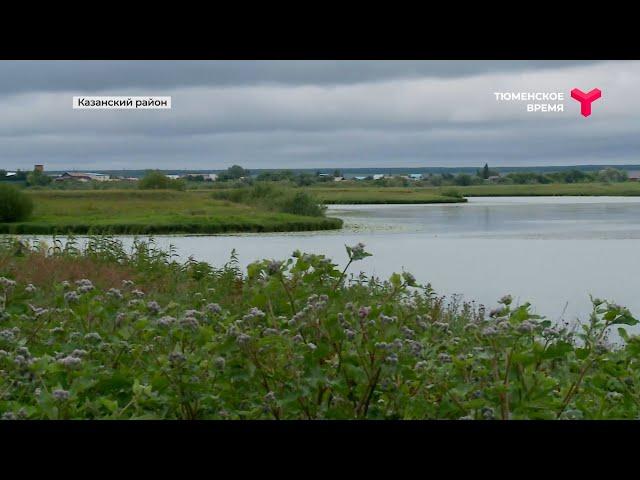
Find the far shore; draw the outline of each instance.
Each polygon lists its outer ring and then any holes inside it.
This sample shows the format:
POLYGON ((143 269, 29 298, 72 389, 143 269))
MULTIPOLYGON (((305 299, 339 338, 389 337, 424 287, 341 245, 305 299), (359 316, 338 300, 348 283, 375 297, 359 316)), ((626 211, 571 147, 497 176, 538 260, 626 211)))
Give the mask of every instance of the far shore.
MULTIPOLYGON (((0 234, 118 234, 129 235, 166 234, 213 234, 291 232, 342 229, 342 220, 328 216, 310 216, 272 211, 259 204, 251 205, 218 198, 219 194, 233 189, 213 185, 208 188, 190 188, 185 191, 165 190, 140 190, 132 188, 81 189, 27 188, 26 192, 33 198, 35 206, 33 216, 26 221, 0 224, 0 234)), ((640 196, 640 182, 599 183, 601 182, 554 184, 492 184, 465 186, 420 187, 416 186, 400 187, 375 186, 370 183, 348 181, 302 187, 286 187, 293 191, 307 191, 318 201, 327 205, 408 204, 446 204, 465 203, 470 197, 521 197, 588 196, 631 197, 640 196)))

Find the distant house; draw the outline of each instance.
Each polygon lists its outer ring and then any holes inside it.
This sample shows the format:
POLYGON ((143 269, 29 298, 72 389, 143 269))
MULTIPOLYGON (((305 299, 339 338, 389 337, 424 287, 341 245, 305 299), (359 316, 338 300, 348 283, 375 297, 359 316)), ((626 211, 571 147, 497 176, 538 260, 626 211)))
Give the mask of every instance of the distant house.
POLYGON ((357 180, 364 180, 368 177, 364 176, 355 176, 354 179, 357 180))
POLYGON ((180 175, 170 174, 166 174, 165 176, 170 179, 172 180, 176 180, 180 179, 180 175))
POLYGON ((205 181, 216 181, 218 177, 218 175, 213 173, 190 173, 183 175, 182 178, 198 178, 202 177, 205 181))
POLYGON ((321 177, 328 177, 331 175, 327 173, 319 173, 318 176, 321 177))
POLYGON ((113 181, 139 181, 139 179, 138 177, 134 177, 116 176, 111 176, 110 180, 113 181))
POLYGON ((640 171, 629 171, 627 175, 629 181, 633 181, 635 182, 640 181, 640 171))
POLYGON ((414 180, 421 180, 423 179, 423 175, 421 174, 409 174, 408 177, 409 179, 414 180))
POLYGON ((384 178, 386 176, 383 174, 374 174, 373 176, 373 180, 379 180, 384 178))
POLYGON ((345 178, 340 176, 338 177, 334 177, 334 181, 339 182, 339 181, 343 181, 344 179, 345 178))
POLYGON ((12 177, 16 175, 16 172, 6 172, 6 175, 4 176, 8 177, 12 177))
POLYGON ((495 183, 499 181, 501 177, 500 175, 492 175, 494 176, 489 176, 486 180, 492 183, 495 183))
POLYGON ((111 176, 97 173, 77 172, 65 172, 57 177, 54 181, 77 181, 81 182, 98 181, 109 181, 111 176))

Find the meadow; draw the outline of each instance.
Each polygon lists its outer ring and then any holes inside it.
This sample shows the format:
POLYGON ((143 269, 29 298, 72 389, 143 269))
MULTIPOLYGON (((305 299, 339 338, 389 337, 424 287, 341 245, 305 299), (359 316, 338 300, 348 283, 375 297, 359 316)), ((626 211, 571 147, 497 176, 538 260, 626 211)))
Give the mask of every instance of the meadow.
POLYGON ((465 196, 486 196, 490 197, 509 196, 640 196, 640 182, 632 182, 611 183, 599 183, 595 182, 587 183, 565 183, 543 184, 532 184, 516 185, 512 184, 480 185, 455 187, 456 190, 465 196))
POLYGON ((388 203, 408 204, 415 203, 443 203, 462 202, 467 201, 462 197, 484 196, 489 197, 512 196, 640 196, 640 182, 602 183, 584 183, 526 184, 522 185, 512 184, 429 187, 389 187, 375 186, 368 182, 349 182, 349 184, 323 185, 308 187, 314 194, 326 204, 365 204, 388 203))
POLYGON ((307 189, 311 192, 325 204, 426 204, 449 203, 463 203, 467 200, 460 195, 460 189, 448 187, 442 188, 408 187, 376 187, 368 185, 356 185, 345 186, 339 185, 329 187, 323 186, 310 187, 307 189))
POLYGON ((172 251, 158 250, 153 241, 137 241, 126 251, 118 240, 103 236, 91 238, 82 249, 73 238, 32 244, 5 236, 0 244, 0 411, 3 419, 455 419, 467 420, 520 419, 637 419, 640 411, 640 338, 625 331, 639 322, 623 307, 594 297, 592 314, 579 325, 556 324, 532 314, 530 304, 515 305, 510 295, 498 300, 496 309, 439 296, 429 285, 419 285, 408 271, 382 279, 357 274, 357 262, 369 256, 363 244, 347 246, 348 265, 342 271, 327 257, 295 251, 289 258, 261 260, 241 271, 233 253, 227 265, 214 266, 196 261, 177 262, 172 251), (616 328, 623 343, 614 346, 607 337, 616 328))
POLYGON ((184 233, 270 232, 339 229, 343 223, 338 219, 319 216, 298 215, 250 205, 213 198, 212 192, 155 190, 72 190, 28 189, 24 191, 33 199, 34 208, 32 216, 24 221, 0 224, 0 233, 57 234, 67 233, 82 234, 139 234, 184 233))

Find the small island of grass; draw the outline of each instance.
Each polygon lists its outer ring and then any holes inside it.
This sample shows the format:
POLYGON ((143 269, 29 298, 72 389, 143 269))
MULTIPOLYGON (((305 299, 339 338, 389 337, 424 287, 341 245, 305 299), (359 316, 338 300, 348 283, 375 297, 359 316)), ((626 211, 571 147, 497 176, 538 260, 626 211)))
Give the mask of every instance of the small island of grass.
POLYGON ((211 192, 155 190, 79 190, 73 191, 36 190, 26 192, 33 201, 34 207, 32 215, 27 220, 0 223, 0 233, 26 234, 208 234, 246 232, 274 232, 340 229, 343 221, 336 218, 295 214, 243 203, 214 198, 211 192))
POLYGON ((430 204, 453 203, 463 203, 467 201, 457 190, 449 189, 438 190, 422 188, 355 186, 351 187, 325 188, 317 187, 309 190, 326 204, 430 204))

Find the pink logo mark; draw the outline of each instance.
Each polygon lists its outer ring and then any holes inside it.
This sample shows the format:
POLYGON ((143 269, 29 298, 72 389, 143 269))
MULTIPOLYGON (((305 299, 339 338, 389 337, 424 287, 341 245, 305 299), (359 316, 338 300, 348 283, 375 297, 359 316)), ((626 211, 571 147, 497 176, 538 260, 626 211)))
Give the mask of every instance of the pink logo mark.
POLYGON ((581 106, 581 114, 585 117, 591 116, 591 103, 600 98, 602 93, 600 89, 596 88, 587 93, 585 93, 575 87, 571 92, 571 97, 576 100, 580 102, 581 106))

